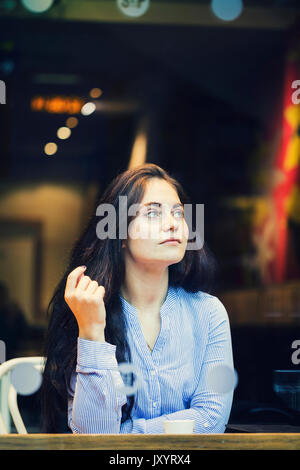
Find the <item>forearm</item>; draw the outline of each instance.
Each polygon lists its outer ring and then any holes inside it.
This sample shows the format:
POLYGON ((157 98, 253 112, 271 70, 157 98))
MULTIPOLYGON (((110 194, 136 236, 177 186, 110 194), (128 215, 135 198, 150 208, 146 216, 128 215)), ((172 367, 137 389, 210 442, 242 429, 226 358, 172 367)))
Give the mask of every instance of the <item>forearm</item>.
POLYGON ((69 425, 74 433, 109 433, 120 433, 121 413, 121 408, 126 402, 126 395, 119 391, 117 387, 123 384, 115 356, 115 346, 108 343, 90 341, 79 338, 78 343, 78 352, 76 372, 77 372, 77 377, 72 406, 69 415, 69 425))
POLYGON ((164 433, 163 421, 168 420, 177 420, 192 419, 195 423, 194 432, 199 434, 218 433, 224 433, 230 412, 232 400, 232 393, 229 393, 220 398, 222 399, 199 407, 193 407, 177 411, 170 414, 165 414, 155 418, 149 419, 140 418, 132 421, 128 420, 120 426, 120 433, 145 434, 160 434, 164 433))

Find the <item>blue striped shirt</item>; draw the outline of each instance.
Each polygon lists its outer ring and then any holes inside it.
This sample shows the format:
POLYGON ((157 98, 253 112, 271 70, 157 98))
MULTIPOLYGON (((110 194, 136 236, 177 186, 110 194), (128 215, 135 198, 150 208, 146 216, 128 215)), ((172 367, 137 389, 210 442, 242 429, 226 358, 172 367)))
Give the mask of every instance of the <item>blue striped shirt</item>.
POLYGON ((167 295, 160 311, 161 328, 152 352, 148 347, 140 325, 136 308, 120 296, 126 320, 128 340, 134 366, 139 370, 139 382, 134 407, 131 414, 132 418, 121 424, 121 408, 128 400, 119 385, 125 385, 116 360, 116 345, 77 338, 77 365, 70 384, 70 397, 68 403, 68 424, 73 433, 127 433, 158 434, 164 432, 163 420, 195 419, 194 433, 223 433, 230 414, 234 390, 222 387, 223 375, 218 375, 223 365, 226 370, 234 371, 229 321, 225 307, 217 297, 203 292, 188 293, 181 287, 169 286, 167 295))

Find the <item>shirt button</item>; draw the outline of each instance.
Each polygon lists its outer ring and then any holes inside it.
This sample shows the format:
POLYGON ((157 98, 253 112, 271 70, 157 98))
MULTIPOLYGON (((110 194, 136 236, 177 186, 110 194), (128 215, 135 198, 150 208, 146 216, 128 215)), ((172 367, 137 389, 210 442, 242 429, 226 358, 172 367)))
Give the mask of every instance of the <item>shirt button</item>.
POLYGON ((151 375, 154 376, 156 374, 156 370, 151 370, 151 375))
POLYGON ((158 402, 153 402, 153 408, 156 408, 158 404, 156 403, 158 402))

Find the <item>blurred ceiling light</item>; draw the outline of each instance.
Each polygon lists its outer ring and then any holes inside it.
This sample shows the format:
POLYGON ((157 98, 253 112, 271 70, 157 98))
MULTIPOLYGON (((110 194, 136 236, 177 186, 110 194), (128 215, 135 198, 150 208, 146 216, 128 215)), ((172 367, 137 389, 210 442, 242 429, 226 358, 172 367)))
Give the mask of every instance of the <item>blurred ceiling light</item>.
POLYGON ((46 11, 51 7, 54 2, 54 0, 21 0, 21 2, 25 8, 31 12, 32 13, 41 13, 46 11))
POLYGON ((82 114, 86 116, 91 114, 95 111, 96 107, 95 103, 89 102, 82 107, 81 112, 82 114))
POLYGON ((31 107, 32 111, 38 112, 42 112, 68 114, 74 114, 79 113, 85 101, 78 97, 72 96, 74 97, 54 96, 47 97, 41 96, 34 96, 31 100, 31 107))
POLYGON ((60 127, 57 132, 57 134, 58 138, 62 139, 66 139, 71 135, 71 131, 69 127, 60 127))
POLYGON ((243 9, 243 4, 242 0, 212 0, 211 4, 211 8, 214 14, 220 19, 224 21, 233 21, 239 17, 243 9))
POLYGON ((70 128, 75 128, 78 124, 78 119, 75 117, 69 117, 66 121, 66 126, 70 128))
POLYGON ((90 96, 95 99, 100 97, 102 94, 103 93, 101 89, 97 88, 93 88, 90 92, 90 96))
POLYGON ((56 153, 57 149, 57 145, 55 143, 51 142, 50 142, 46 144, 44 148, 44 152, 48 155, 52 155, 56 153))

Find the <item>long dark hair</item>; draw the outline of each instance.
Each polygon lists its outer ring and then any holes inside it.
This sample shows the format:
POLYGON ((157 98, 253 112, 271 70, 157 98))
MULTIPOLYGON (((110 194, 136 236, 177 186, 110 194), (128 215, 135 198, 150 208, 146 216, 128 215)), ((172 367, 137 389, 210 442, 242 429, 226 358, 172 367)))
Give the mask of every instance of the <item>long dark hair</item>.
MULTIPOLYGON (((46 361, 41 390, 42 426, 43 433, 68 432, 66 416, 68 393, 71 376, 76 367, 78 327, 75 317, 63 298, 68 274, 79 265, 87 265, 85 274, 105 287, 106 324, 105 331, 106 342, 116 345, 116 358, 118 362, 130 362, 131 358, 130 350, 127 339, 125 319, 123 314, 121 300, 119 295, 125 276, 125 268, 123 251, 121 246, 122 240, 118 235, 119 231, 118 218, 116 216, 116 238, 99 239, 95 228, 99 222, 99 216, 93 214, 83 232, 72 248, 69 264, 62 279, 57 286, 47 308, 47 313, 50 317, 47 331, 44 354, 46 361)), ((169 183, 175 188, 182 203, 190 203, 179 182, 156 164, 148 163, 125 171, 117 176, 108 186, 97 202, 96 207, 103 203, 113 205, 118 215, 120 196, 127 196, 127 207, 141 202, 144 194, 147 181, 154 177, 163 179, 169 183)), ((169 285, 180 286, 190 293, 200 291, 211 292, 217 265, 215 259, 205 244, 199 250, 187 250, 182 260, 178 263, 169 266, 169 285)), ((121 423, 131 418, 131 413, 134 402, 134 397, 130 395, 122 408, 122 416, 121 423)), ((128 226, 134 216, 128 216, 128 226)))

